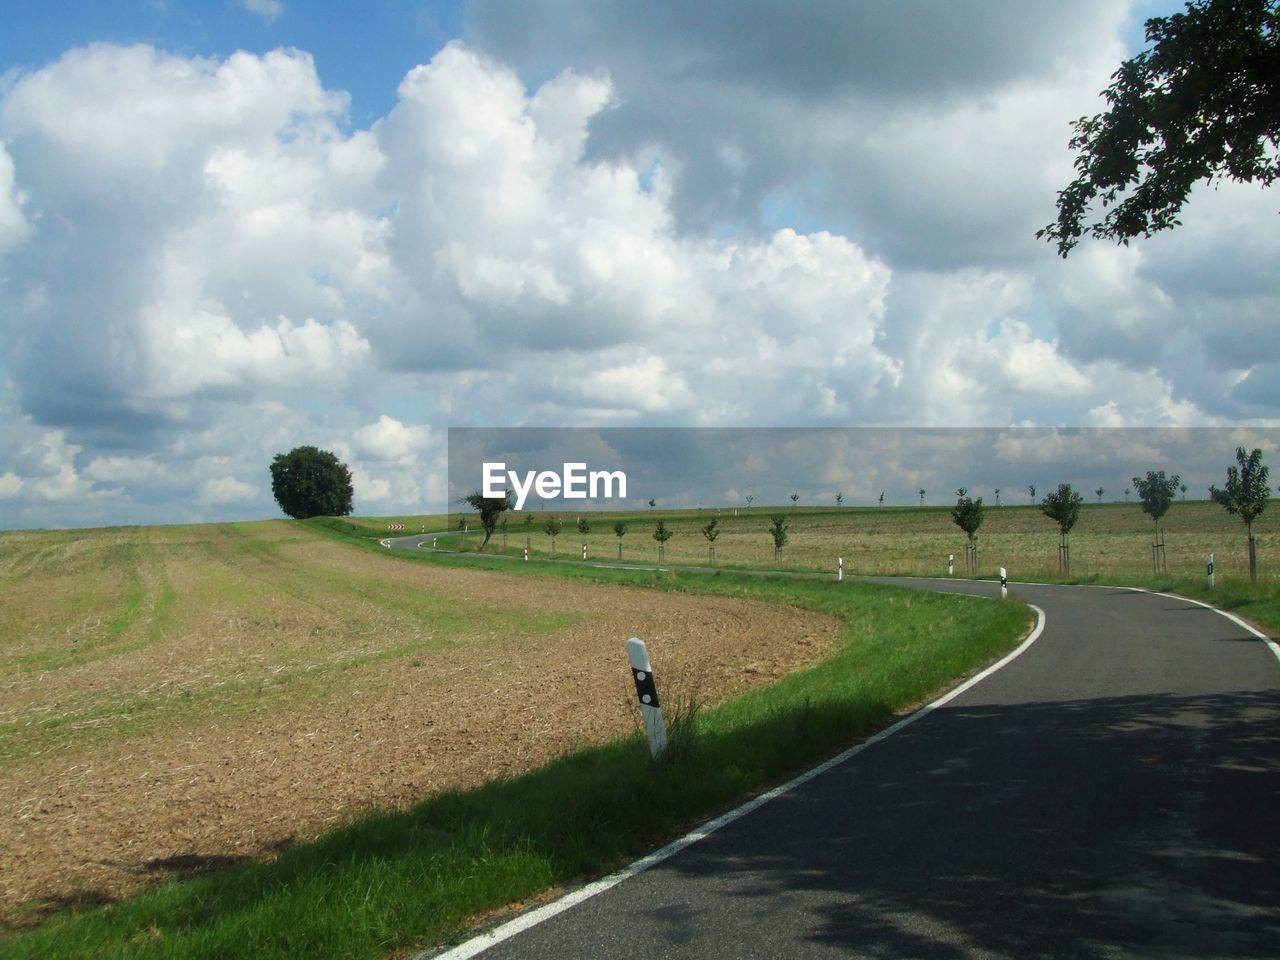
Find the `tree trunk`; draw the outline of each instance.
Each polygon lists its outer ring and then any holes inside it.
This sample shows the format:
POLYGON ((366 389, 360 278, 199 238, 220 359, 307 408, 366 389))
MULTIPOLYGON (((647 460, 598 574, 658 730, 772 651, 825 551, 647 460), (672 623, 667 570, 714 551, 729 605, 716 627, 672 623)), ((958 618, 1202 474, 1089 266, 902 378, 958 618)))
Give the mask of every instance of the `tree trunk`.
POLYGON ((1256 540, 1252 534, 1250 526, 1248 542, 1249 552, 1249 565, 1251 582, 1257 582, 1257 569, 1256 540))

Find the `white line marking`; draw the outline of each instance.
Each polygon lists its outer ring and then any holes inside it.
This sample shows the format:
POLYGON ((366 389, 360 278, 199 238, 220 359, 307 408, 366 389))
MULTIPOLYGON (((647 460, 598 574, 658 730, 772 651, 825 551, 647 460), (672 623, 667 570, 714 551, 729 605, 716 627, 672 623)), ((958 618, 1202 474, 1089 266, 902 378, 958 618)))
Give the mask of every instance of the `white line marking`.
POLYGON ((1179 595, 1166 593, 1138 588, 1132 588, 1148 594, 1191 603, 1213 611, 1233 622, 1264 642, 1276 658, 1280 661, 1280 648, 1271 637, 1260 632, 1242 619, 1231 613, 1206 602, 1197 600, 1179 595))
POLYGON ((414 960, 466 960, 631 878, 666 860, 692 844, 841 764, 953 700, 1024 653, 1042 634, 1047 617, 1041 608, 1028 604, 1038 617, 1035 628, 1019 647, 991 666, 941 697, 855 746, 791 780, 704 824, 680 838, 613 874, 587 885, 537 909, 530 911, 439 954, 425 951, 414 960))

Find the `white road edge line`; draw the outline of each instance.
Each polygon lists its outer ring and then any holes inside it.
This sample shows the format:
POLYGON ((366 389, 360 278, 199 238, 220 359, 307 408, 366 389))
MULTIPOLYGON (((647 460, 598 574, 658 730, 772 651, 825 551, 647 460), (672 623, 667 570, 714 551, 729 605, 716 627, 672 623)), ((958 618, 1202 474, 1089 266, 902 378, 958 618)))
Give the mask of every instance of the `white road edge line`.
POLYGON ((696 828, 689 833, 617 872, 585 886, 541 907, 530 911, 441 953, 428 950, 417 955, 414 960, 466 960, 591 898, 655 866, 716 831, 843 763, 958 697, 1020 656, 1039 638, 1045 628, 1046 616, 1041 607, 1027 604, 1037 615, 1036 625, 1025 641, 1008 655, 946 694, 855 746, 787 782, 696 828))
POLYGON ((1166 593, 1138 588, 1131 588, 1153 595, 1191 603, 1213 611, 1226 618, 1246 630, 1258 639, 1262 640, 1276 658, 1280 661, 1280 646, 1269 636, 1259 631, 1242 619, 1231 613, 1206 602, 1175 594, 1166 593))

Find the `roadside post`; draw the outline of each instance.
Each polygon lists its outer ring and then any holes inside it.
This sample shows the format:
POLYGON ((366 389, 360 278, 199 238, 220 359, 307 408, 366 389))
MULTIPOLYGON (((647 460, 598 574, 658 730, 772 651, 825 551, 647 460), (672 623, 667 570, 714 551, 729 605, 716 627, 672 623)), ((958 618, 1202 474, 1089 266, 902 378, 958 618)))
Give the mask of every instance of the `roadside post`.
POLYGON ((1006 599, 1008 595, 1007 584, 1007 575, 1006 568, 1002 566, 999 569, 1001 593, 1001 598, 1006 599))
POLYGON ((432 544, 432 548, 435 549, 437 545, 437 537, 433 537, 432 544))
POLYGON ((527 562, 529 558, 529 549, 527 545, 523 551, 523 559, 527 562))
POLYGON ((584 543, 582 546, 582 560, 585 561, 587 560, 587 545, 584 543))
POLYGON ((1206 567, 1207 581, 1207 585, 1209 589, 1213 589, 1215 580, 1214 571, 1214 554, 1210 553, 1208 556, 1206 567))
POLYGON ((954 554, 949 554, 947 564, 947 573, 949 577, 954 576, 954 554))
POLYGON ((632 637, 627 640, 627 653, 635 685, 652 758, 657 760, 667 748, 667 737, 647 648, 643 641, 638 638, 632 637))
POLYGON ((839 556, 838 560, 837 573, 837 581, 839 582, 843 580, 843 558, 839 556))

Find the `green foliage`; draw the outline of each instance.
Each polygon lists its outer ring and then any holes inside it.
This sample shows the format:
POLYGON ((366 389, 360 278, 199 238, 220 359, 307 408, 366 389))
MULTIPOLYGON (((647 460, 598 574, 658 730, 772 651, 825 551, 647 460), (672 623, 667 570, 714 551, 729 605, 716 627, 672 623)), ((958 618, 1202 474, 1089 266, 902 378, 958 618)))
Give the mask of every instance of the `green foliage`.
MULTIPOLYGON (((503 497, 485 497, 479 489, 462 498, 462 502, 466 503, 479 513, 481 524, 485 533, 484 538, 478 549, 483 550, 491 538, 499 519, 502 514, 513 507, 512 493, 505 490, 503 497)), ((506 521, 503 519, 504 531, 506 521)))
POLYGON ((775 550, 781 550, 786 543, 788 538, 787 529, 787 521, 785 515, 774 515, 770 517, 771 523, 771 527, 770 532, 774 542, 775 550))
POLYGON ((1221 490, 1213 486, 1209 487, 1212 500, 1225 508, 1229 514, 1240 516, 1252 536, 1252 524, 1263 512, 1270 494, 1269 487, 1269 468, 1262 463, 1262 450, 1256 449, 1246 455, 1244 448, 1238 447, 1235 454, 1238 467, 1228 467, 1226 487, 1221 490))
POLYGON ((588 518, 584 515, 578 518, 576 526, 579 533, 585 535, 589 533, 591 525, 588 518))
POLYGON ((798 492, 794 492, 790 497, 793 504, 793 508, 797 505, 799 500, 800 496, 798 492))
POLYGON ((958 501, 952 512, 952 517, 954 521, 966 534, 970 542, 976 541, 977 532, 983 521, 983 501, 981 497, 975 500, 967 495, 967 488, 961 488, 957 490, 958 501))
POLYGON ((1103 487, 1099 487, 1094 491, 1098 499, 1098 503, 1102 503, 1102 498, 1105 493, 1105 489, 1103 487))
POLYGON ((1168 478, 1163 471, 1148 471, 1145 478, 1133 477, 1132 482, 1138 493, 1143 512, 1151 516, 1154 522, 1158 522, 1167 512, 1174 500, 1181 478, 1176 474, 1168 478))
POLYGON ((1148 49, 1122 64, 1103 93, 1109 105, 1107 112, 1076 120, 1070 148, 1077 151, 1075 180, 1057 194, 1058 219, 1036 233, 1055 244, 1064 258, 1084 234, 1121 243, 1180 225, 1177 217, 1195 182, 1226 179, 1270 185, 1280 173, 1280 4, 1275 0, 1192 0, 1183 12, 1146 21, 1148 49), (1099 205, 1108 211, 1101 220, 1087 225, 1099 205))
MULTIPOLYGON (((1040 504, 1041 512, 1057 524, 1064 541, 1078 520, 1083 498, 1080 494, 1074 491, 1070 484, 1064 483, 1058 486, 1057 490, 1046 495, 1040 504)), ((1100 488, 1097 492, 1100 498, 1103 491, 1100 488)))
POLYGON ((652 535, 654 540, 663 544, 673 536, 673 532, 667 528, 663 520, 659 520, 656 525, 652 535))
POLYGON ((843 492, 838 492, 835 496, 835 501, 838 507, 843 504, 843 492))
POLYGON ((295 519, 306 519, 318 516, 348 516, 353 510, 353 488, 350 470, 333 453, 310 446, 295 447, 288 454, 276 454, 270 466, 272 492, 283 513, 295 519))
POLYGON ((613 524, 613 531, 620 540, 626 533, 628 529, 628 525, 624 522, 619 520, 613 524))
POLYGON ((546 518, 544 522, 544 530, 552 539, 554 544, 554 538, 559 535, 562 529, 562 522, 558 517, 553 515, 546 518))
POLYGON ((720 531, 718 525, 718 519, 712 518, 707 525, 701 526, 701 531, 704 537, 710 542, 714 542, 719 535, 720 531))

